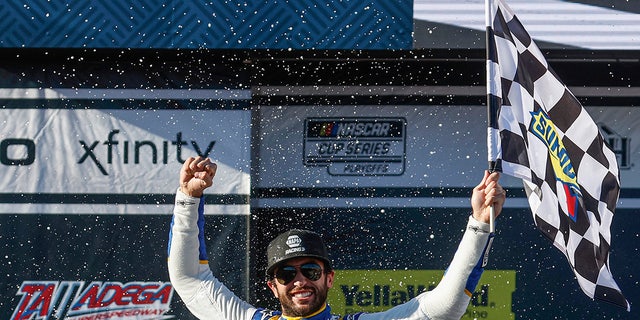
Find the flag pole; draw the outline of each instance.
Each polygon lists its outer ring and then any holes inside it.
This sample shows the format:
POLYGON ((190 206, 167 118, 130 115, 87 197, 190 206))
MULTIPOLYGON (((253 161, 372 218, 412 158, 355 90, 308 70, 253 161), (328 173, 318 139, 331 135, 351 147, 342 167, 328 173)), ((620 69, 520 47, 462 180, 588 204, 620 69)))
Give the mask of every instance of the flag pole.
MULTIPOLYGON (((492 116, 492 105, 496 100, 491 98, 491 91, 492 82, 494 79, 494 68, 492 67, 490 57, 492 56, 491 35, 491 25, 492 19, 490 2, 491 0, 485 0, 485 12, 486 42, 486 75, 487 97, 487 103, 488 121, 490 125, 494 120, 492 116)), ((494 205, 491 205, 490 210, 490 233, 495 233, 495 210, 494 205)), ((494 136, 490 130, 488 136, 488 153, 491 154, 492 152, 491 148, 494 146, 494 136)), ((490 156, 489 169, 490 173, 495 171, 495 161, 490 156)))

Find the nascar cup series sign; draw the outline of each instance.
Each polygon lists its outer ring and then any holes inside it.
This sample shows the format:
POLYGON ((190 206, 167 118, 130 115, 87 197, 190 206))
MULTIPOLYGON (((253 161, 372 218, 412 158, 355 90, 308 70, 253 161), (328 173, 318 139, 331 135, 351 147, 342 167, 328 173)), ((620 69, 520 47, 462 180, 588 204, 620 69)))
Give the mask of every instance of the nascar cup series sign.
POLYGON ((387 175, 403 175, 405 168, 405 156, 406 120, 402 118, 307 118, 305 122, 304 165, 309 166, 326 166, 329 174, 333 175, 356 176, 387 175))

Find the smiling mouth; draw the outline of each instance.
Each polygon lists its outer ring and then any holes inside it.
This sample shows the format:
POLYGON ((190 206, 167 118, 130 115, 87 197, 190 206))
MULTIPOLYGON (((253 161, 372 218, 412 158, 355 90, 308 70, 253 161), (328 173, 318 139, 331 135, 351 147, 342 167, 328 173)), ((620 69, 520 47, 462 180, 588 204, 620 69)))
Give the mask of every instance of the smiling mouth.
POLYGON ((294 298, 298 300, 306 300, 313 296, 313 291, 300 291, 298 292, 294 292, 290 295, 294 298))

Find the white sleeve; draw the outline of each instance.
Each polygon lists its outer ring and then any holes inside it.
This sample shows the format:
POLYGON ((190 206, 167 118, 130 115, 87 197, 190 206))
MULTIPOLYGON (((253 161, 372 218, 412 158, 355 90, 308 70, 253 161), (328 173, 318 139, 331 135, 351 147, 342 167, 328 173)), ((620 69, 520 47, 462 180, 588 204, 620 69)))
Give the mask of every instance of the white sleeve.
POLYGON ((451 263, 437 287, 431 291, 423 294, 424 307, 430 319, 434 320, 445 319, 460 319, 464 314, 474 291, 484 270, 493 238, 489 231, 489 225, 469 217, 466 231, 451 263))
POLYGON ((173 218, 171 225, 168 254, 169 252, 168 267, 170 280, 174 288, 191 312, 200 319, 250 320, 257 309, 239 298, 215 277, 209 267, 204 246, 204 199, 190 197, 178 191, 175 202, 173 218))
POLYGON ((489 225, 478 221, 470 217, 466 230, 452 261, 437 287, 430 291, 423 293, 411 300, 384 312, 368 314, 363 314, 359 320, 381 320, 386 319, 423 320, 459 319, 464 315, 472 294, 483 272, 486 259, 493 238, 489 232, 489 225))

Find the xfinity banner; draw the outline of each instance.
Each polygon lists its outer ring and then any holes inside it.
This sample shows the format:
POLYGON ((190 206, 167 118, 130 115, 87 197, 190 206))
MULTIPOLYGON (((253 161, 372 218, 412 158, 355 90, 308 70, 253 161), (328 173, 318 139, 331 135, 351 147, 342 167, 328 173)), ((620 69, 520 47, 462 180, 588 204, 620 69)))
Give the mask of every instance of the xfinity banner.
POLYGON ((157 213, 159 201, 157 195, 175 194, 179 170, 184 160, 190 156, 212 157, 218 164, 218 175, 224 177, 226 183, 215 183, 209 193, 217 202, 206 212, 216 214, 248 214, 249 174, 250 152, 249 148, 250 126, 250 112, 241 110, 132 110, 0 109, 0 116, 4 121, 0 141, 0 162, 3 173, 0 178, 4 191, 0 213, 157 213))

